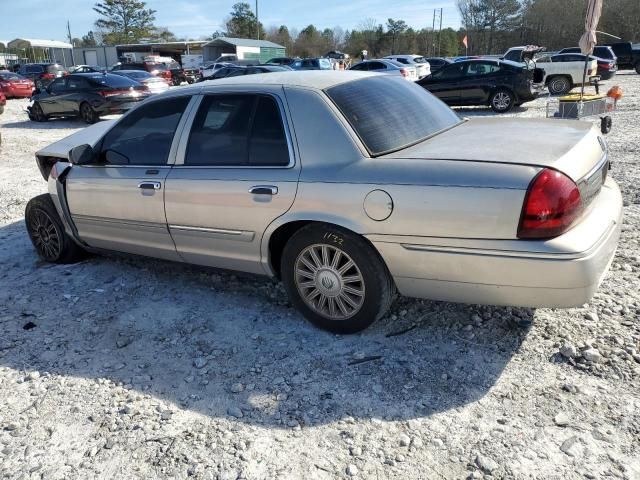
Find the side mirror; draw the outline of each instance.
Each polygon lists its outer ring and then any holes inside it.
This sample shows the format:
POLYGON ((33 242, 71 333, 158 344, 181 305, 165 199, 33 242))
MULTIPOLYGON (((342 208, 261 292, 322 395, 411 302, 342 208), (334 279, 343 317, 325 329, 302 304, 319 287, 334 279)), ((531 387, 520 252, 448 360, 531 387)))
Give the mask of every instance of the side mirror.
POLYGON ((92 146, 87 144, 74 147, 69 153, 69 159, 72 164, 77 165, 85 165, 95 163, 96 158, 96 154, 92 146))

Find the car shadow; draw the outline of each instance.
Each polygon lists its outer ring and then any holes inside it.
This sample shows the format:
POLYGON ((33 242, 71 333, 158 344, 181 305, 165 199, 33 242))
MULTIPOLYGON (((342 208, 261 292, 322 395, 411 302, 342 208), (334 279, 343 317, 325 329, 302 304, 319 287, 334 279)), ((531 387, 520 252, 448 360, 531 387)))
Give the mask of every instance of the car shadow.
POLYGON ((88 125, 78 118, 54 118, 50 119, 45 122, 38 122, 28 119, 27 112, 24 112, 25 120, 4 123, 0 125, 3 128, 11 129, 15 128, 26 129, 36 129, 40 130, 45 129, 76 129, 85 127, 88 125))
MULTIPOLYGON (((504 115, 494 112, 489 106, 474 106, 472 107, 451 107, 454 111, 465 116, 495 116, 499 117, 504 115)), ((510 115, 522 113, 527 111, 528 109, 526 105, 522 105, 524 106, 514 107, 506 114, 510 115)))
POLYGON ((101 381, 106 379, 171 402, 180 407, 214 417, 236 416, 240 422, 283 428, 324 424, 349 417, 406 421, 457 408, 481 399, 495 383, 527 334, 527 329, 515 329, 504 321, 506 309, 485 310, 470 306, 399 298, 389 315, 364 332, 350 336, 333 335, 312 327, 290 306, 280 284, 269 279, 137 257, 114 255, 92 257, 75 265, 51 265, 37 259, 21 221, 0 228, 0 330, 0 365, 21 371, 37 371, 101 381))

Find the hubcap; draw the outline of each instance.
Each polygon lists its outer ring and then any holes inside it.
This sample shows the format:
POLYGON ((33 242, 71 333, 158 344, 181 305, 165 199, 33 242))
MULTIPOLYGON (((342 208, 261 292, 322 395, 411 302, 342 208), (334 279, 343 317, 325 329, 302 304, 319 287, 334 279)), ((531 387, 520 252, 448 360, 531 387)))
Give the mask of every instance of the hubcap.
POLYGON ((317 313, 331 320, 346 320, 359 312, 364 302, 365 296, 365 287, 363 277, 358 267, 348 254, 334 246, 320 244, 316 244, 308 247, 299 254, 295 266, 295 282, 299 293, 306 304, 317 313))
POLYGON ((31 217, 30 222, 31 234, 35 247, 43 257, 49 260, 54 260, 58 258, 61 250, 61 246, 59 234, 55 225, 46 213, 40 210, 36 210, 31 217))
POLYGON ((500 92, 495 95, 493 103, 496 108, 502 110, 508 108, 511 102, 511 99, 509 95, 503 92, 500 92))
POLYGON ((560 92, 565 90, 567 86, 566 84, 567 82, 566 81, 561 79, 562 80, 557 80, 553 82, 553 87, 556 92, 560 92))

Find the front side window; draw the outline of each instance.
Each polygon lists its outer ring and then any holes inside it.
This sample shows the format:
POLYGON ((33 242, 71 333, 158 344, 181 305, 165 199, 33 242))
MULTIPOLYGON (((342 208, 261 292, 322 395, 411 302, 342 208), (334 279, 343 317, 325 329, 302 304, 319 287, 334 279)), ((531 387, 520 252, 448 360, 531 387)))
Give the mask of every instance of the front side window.
POLYGON ((75 91, 89 88, 88 82, 84 79, 82 78, 72 77, 68 77, 67 82, 67 88, 70 90, 75 90, 75 91))
POLYGON ((466 69, 465 76, 478 76, 491 74, 496 73, 500 71, 500 66, 496 64, 485 62, 476 62, 468 64, 466 69))
POLYGON ((462 121, 456 113, 423 88, 412 82, 407 82, 400 77, 378 76, 344 83, 329 88, 324 91, 342 113, 373 157, 399 150, 420 142, 442 131, 458 125, 462 121))
POLYGON ((102 163, 117 165, 166 165, 175 132, 181 117, 190 99, 185 96, 151 102, 140 106, 127 115, 110 130, 103 140, 100 157, 102 163))
POLYGON ((66 85, 65 87, 66 79, 62 78, 61 78, 54 80, 49 86, 49 91, 54 94, 58 94, 66 91, 66 85))
POLYGON ((272 97, 256 95, 213 95, 205 97, 194 120, 189 138, 184 165, 211 166, 285 166, 289 164, 288 147, 281 115, 277 103, 272 97))

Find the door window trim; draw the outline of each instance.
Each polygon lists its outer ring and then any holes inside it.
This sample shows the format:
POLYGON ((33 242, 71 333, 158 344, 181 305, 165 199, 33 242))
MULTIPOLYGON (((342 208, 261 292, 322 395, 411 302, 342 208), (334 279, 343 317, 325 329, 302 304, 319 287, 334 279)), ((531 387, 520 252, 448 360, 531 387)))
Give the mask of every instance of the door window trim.
POLYGON ((182 131, 173 166, 183 169, 221 169, 225 170, 236 169, 290 169, 296 167, 296 162, 295 151, 293 147, 293 138, 290 132, 288 118, 282 99, 277 95, 270 92, 255 90, 222 90, 213 92, 204 92, 194 96, 199 97, 193 107, 185 121, 182 131), (250 95, 267 96, 273 99, 278 107, 281 118, 283 124, 289 157, 289 163, 285 165, 185 165, 184 162, 191 130, 200 106, 204 100, 205 96, 221 96, 224 95, 250 95))
POLYGON ((95 145, 94 148, 101 150, 102 146, 104 140, 111 130, 117 126, 120 121, 140 106, 158 102, 167 99, 171 99, 188 96, 192 96, 187 105, 175 130, 166 164, 161 165, 153 164, 145 165, 141 164, 131 165, 120 165, 100 164, 82 165, 73 167, 88 168, 132 168, 163 169, 172 167, 175 163, 182 132, 192 110, 198 101, 198 94, 188 93, 187 94, 173 95, 160 98, 152 98, 142 102, 134 108, 128 111, 109 128, 95 145))

